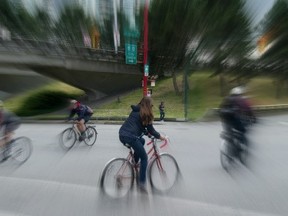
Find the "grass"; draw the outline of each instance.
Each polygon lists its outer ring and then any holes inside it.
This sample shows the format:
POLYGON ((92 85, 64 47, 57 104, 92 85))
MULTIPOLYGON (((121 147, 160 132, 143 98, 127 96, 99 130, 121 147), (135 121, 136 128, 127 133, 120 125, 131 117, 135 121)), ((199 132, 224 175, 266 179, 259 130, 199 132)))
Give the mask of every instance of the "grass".
MULTIPOLYGON (((189 84, 187 109, 188 119, 194 120, 204 115, 207 110, 213 108, 218 107, 223 98, 220 95, 220 86, 218 77, 210 77, 211 73, 209 72, 201 71, 190 75, 188 79, 189 84)), ((159 112, 158 107, 161 101, 165 101, 165 112, 167 118, 184 118, 184 111, 183 94, 177 96, 173 87, 172 78, 156 81, 156 86, 152 87, 153 91, 152 97, 154 106, 153 109, 155 117, 159 117, 159 112)), ((273 81, 268 77, 258 77, 251 80, 248 84, 249 93, 252 97, 252 101, 254 105, 287 104, 288 104, 288 90, 286 95, 283 94, 281 98, 275 98, 276 87, 273 81)), ((108 118, 119 117, 123 118, 128 116, 131 110, 130 105, 138 103, 142 97, 142 89, 138 89, 125 96, 120 97, 120 100, 116 100, 96 108, 94 108, 95 112, 94 116, 97 117, 108 118)), ((6 107, 14 111, 23 105, 31 95, 43 91, 57 90, 70 95, 80 95, 84 94, 81 90, 59 82, 55 82, 36 90, 19 95, 9 100, 5 101, 6 107)), ((182 88, 182 76, 177 76, 177 82, 180 90, 182 88)), ((42 118, 47 118, 55 116, 55 114, 47 114, 42 118)), ((234 83, 228 83, 231 88, 234 83)), ((61 115, 57 115, 57 118, 61 118, 61 115)))
MULTIPOLYGON (((195 120, 204 115, 206 111, 212 108, 218 107, 223 99, 220 95, 220 85, 218 77, 212 77, 210 72, 201 71, 190 75, 188 79, 189 87, 188 93, 187 116, 189 120, 195 120)), ((153 92, 152 96, 154 104, 153 110, 155 117, 159 117, 159 112, 158 107, 161 101, 165 101, 165 110, 167 118, 184 118, 184 112, 183 95, 176 95, 173 87, 172 78, 155 82, 157 87, 153 87, 153 92)), ((247 84, 253 105, 288 104, 288 94, 284 95, 280 98, 276 99, 275 96, 276 87, 272 79, 268 77, 258 77, 253 79, 247 84)), ((137 104, 142 97, 142 89, 132 91, 129 95, 120 98, 120 102, 115 101, 100 107, 95 110, 95 115, 105 117, 118 116, 127 117, 131 111, 130 106, 132 104, 137 104)), ((177 82, 181 90, 182 88, 182 76, 177 76, 177 82)), ((228 82, 228 90, 236 84, 228 82)))

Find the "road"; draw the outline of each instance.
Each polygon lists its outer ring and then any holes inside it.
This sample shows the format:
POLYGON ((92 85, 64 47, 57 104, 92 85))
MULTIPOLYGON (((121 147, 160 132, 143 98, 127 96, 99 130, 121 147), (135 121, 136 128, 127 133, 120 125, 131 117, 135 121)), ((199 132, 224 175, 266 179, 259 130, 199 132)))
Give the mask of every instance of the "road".
POLYGON ((0 164, 0 215, 29 215, 33 216, 94 215, 151 215, 164 216, 168 215, 223 216, 230 215, 261 216, 288 215, 287 199, 288 195, 288 167, 287 158, 288 146, 286 142, 288 127, 288 115, 261 118, 260 122, 249 135, 253 148, 253 158, 249 169, 238 164, 229 174, 221 168, 219 160, 219 150, 221 126, 220 122, 194 123, 162 123, 155 126, 161 132, 169 135, 171 142, 166 151, 174 155, 178 162, 182 173, 182 177, 174 191, 166 195, 153 195, 150 191, 149 195, 138 194, 135 190, 130 197, 119 200, 111 200, 101 194, 98 183, 100 174, 106 162, 114 157, 126 156, 128 152, 120 143, 118 139, 118 133, 119 125, 98 124, 97 129, 99 134, 96 144, 92 147, 87 147, 84 143, 76 145, 70 151, 66 152, 61 149, 58 142, 58 134, 69 125, 63 124, 23 124, 17 132, 17 136, 25 135, 32 139, 35 148, 31 157, 25 164, 18 166, 12 159, 0 164))

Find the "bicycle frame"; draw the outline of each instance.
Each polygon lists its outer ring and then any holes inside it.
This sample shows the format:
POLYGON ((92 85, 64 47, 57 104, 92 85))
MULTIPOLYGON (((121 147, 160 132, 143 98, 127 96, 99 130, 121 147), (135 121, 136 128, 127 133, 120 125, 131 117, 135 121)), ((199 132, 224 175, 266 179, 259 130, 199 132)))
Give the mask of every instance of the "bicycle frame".
MULTIPOLYGON (((148 146, 152 144, 151 148, 147 151, 147 154, 149 158, 148 161, 148 165, 156 156, 157 160, 157 163, 158 167, 162 170, 163 168, 160 160, 158 160, 159 158, 159 149, 156 143, 157 141, 157 139, 153 137, 152 137, 150 141, 150 142, 147 143, 147 147, 148 146)), ((132 166, 136 172, 137 166, 137 165, 134 160, 134 153, 132 149, 133 148, 128 148, 130 149, 129 152, 128 157, 127 155, 126 160, 132 164, 132 166)), ((122 169, 124 174, 127 167, 127 164, 125 164, 123 168, 123 166, 122 165, 117 173, 117 175, 121 173, 122 169)), ((168 141, 166 139, 163 144, 160 147, 160 149, 164 147, 168 144, 168 141)))
MULTIPOLYGON (((77 123, 73 122, 72 124, 72 128, 76 133, 78 136, 81 136, 81 132, 79 130, 77 126, 77 123)), ((85 127, 87 131, 87 127, 85 122, 85 127)))

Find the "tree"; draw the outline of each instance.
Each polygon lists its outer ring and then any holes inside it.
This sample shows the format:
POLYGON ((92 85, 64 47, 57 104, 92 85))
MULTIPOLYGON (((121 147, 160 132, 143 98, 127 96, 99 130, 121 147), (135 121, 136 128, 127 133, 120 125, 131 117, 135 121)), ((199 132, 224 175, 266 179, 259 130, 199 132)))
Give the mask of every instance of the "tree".
POLYGON ((95 25, 95 21, 94 21, 89 17, 85 14, 83 9, 77 6, 74 6, 66 5, 62 10, 58 21, 56 22, 55 27, 55 33, 58 39, 60 39, 60 40, 68 45, 76 45, 83 46, 83 32, 85 31, 89 31, 95 25))
MULTIPOLYGON (((249 20, 243 10, 244 2, 240 0, 231 1, 227 0, 215 0, 211 1, 207 0, 158 0, 152 2, 150 13, 150 39, 151 59, 154 63, 154 70, 170 70, 171 68, 175 83, 176 72, 182 69, 185 64, 196 64, 200 62, 208 62, 210 67, 214 68, 215 74, 221 74, 224 70, 224 65, 229 62, 235 64, 243 61, 251 49, 250 42, 250 37, 249 20)), ((176 93, 180 92, 175 84, 176 93)))
POLYGON ((266 16, 264 21, 262 22, 261 29, 262 36, 259 41, 259 45, 264 47, 265 51, 264 52, 259 60, 260 63, 263 68, 269 69, 269 75, 275 78, 277 87, 276 92, 276 97, 281 97, 280 93, 283 86, 288 84, 288 63, 287 59, 288 51, 288 5, 286 1, 282 0, 278 0, 266 16))

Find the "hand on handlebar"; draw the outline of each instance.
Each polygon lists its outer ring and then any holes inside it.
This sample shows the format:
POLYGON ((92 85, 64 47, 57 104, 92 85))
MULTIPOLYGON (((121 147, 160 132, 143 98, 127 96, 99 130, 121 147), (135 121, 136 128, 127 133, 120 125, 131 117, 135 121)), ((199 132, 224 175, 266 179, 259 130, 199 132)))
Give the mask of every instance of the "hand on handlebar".
POLYGON ((160 140, 164 141, 167 140, 168 137, 164 136, 161 135, 160 138, 160 140))

